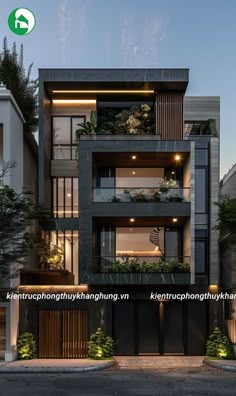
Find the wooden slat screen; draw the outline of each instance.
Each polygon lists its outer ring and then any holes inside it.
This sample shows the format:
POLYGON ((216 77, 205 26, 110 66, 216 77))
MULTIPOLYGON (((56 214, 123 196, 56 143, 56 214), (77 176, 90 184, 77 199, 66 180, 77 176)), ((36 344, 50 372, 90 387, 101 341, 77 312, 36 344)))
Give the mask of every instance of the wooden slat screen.
POLYGON ((236 344, 236 320, 234 319, 230 320, 226 320, 227 327, 228 333, 228 335, 230 339, 233 344, 236 344))
POLYGON ((183 140, 183 93, 157 93, 157 132, 160 136, 161 140, 183 140))
POLYGON ((39 310, 39 358, 87 358, 87 346, 88 324, 88 315, 87 310, 39 310))
POLYGON ((5 354, 6 346, 6 308, 4 307, 0 307, 0 357, 1 359, 4 358, 5 354))

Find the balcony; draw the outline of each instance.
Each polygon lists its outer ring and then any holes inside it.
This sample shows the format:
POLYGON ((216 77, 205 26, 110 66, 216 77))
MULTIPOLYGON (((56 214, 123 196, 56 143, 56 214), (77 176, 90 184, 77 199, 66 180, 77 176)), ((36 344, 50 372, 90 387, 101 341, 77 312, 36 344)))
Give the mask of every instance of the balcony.
POLYGON ((168 187, 152 188, 143 188, 128 187, 124 188, 93 188, 93 202, 99 203, 100 202, 127 203, 132 202, 153 202, 151 203, 160 202, 190 202, 190 188, 173 187, 169 188, 168 187))
POLYGON ((127 255, 123 256, 97 256, 93 258, 94 271, 91 278, 97 283, 122 284, 180 284, 184 285, 190 283, 190 257, 150 256, 130 256, 127 255))

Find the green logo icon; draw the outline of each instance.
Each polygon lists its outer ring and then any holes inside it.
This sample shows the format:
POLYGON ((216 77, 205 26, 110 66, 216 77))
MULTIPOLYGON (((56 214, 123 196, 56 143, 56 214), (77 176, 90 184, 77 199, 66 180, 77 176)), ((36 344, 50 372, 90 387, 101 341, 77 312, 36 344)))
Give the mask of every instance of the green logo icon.
POLYGON ((34 14, 28 9, 24 8, 15 8, 10 14, 8 18, 8 25, 12 32, 18 35, 26 35, 33 31, 34 27, 35 27, 36 21, 34 14))

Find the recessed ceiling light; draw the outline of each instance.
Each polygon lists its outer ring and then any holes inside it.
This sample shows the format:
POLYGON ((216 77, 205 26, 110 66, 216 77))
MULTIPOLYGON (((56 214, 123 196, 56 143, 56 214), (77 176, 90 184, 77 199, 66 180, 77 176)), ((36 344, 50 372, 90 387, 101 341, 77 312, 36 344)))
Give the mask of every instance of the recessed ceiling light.
POLYGON ((67 197, 71 197, 71 193, 69 193, 68 192, 67 197))
POLYGON ((134 218, 130 218, 130 222, 134 222, 136 220, 134 218))
POLYGON ((170 173, 173 175, 176 173, 173 171, 170 173))
POLYGON ((134 229, 131 228, 128 230, 132 231, 134 229))
POLYGON ((172 221, 173 222, 175 223, 179 221, 178 220, 177 218, 173 218, 172 221))
POLYGON ((132 175, 135 175, 137 173, 134 171, 132 171, 132 175))
POLYGON ((132 155, 131 159, 132 158, 134 160, 138 157, 136 155, 132 155))
POLYGON ((176 153, 175 158, 176 161, 180 161, 181 157, 178 153, 177 155, 176 153))

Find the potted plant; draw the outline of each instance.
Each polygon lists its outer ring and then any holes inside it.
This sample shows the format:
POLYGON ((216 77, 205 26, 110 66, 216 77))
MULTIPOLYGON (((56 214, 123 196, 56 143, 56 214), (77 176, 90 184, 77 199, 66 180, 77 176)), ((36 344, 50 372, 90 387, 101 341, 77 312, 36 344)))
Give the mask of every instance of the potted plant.
POLYGON ((63 262, 64 254, 64 250, 62 247, 55 244, 48 240, 43 239, 38 245, 37 247, 37 251, 39 256, 39 262, 42 268, 55 270, 56 269, 64 269, 63 262))

